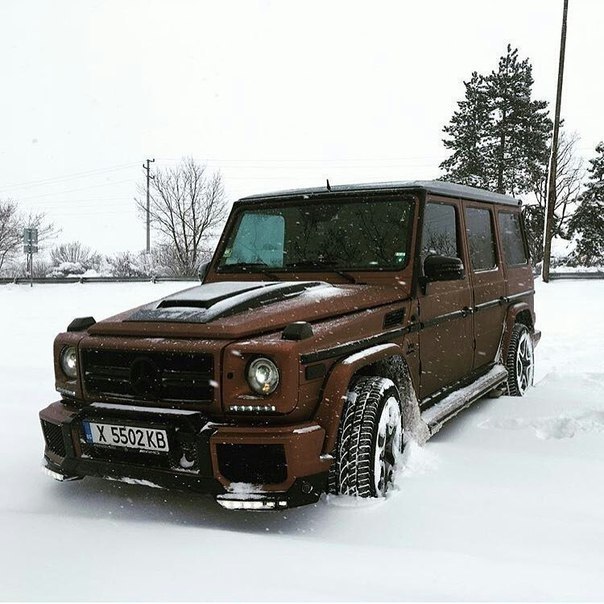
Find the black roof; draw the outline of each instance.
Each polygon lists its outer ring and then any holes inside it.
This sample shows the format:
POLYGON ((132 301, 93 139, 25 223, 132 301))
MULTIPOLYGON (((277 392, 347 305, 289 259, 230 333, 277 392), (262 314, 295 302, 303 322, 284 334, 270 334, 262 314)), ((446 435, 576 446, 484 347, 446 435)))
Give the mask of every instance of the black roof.
POLYGON ((417 180, 415 181, 403 181, 339 185, 332 185, 329 191, 327 187, 317 188, 295 189, 255 195, 244 197, 238 201, 250 201, 283 198, 302 198, 310 196, 327 195, 368 191, 388 191, 423 190, 429 193, 478 201, 517 206, 522 202, 509 196, 478 188, 441 181, 433 180, 417 180))

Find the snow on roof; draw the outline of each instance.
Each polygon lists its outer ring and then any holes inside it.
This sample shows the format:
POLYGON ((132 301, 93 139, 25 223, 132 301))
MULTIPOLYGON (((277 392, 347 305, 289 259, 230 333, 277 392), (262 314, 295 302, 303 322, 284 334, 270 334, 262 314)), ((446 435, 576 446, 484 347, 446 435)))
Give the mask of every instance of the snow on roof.
POLYGON ((320 195, 324 196, 367 191, 384 191, 423 190, 429 193, 486 202, 518 206, 521 202, 510 196, 496 193, 482 189, 436 180, 417 180, 415 181, 403 181, 338 185, 332 185, 330 190, 325 187, 319 188, 293 189, 249 196, 243 198, 238 201, 251 201, 280 198, 291 198, 320 195))

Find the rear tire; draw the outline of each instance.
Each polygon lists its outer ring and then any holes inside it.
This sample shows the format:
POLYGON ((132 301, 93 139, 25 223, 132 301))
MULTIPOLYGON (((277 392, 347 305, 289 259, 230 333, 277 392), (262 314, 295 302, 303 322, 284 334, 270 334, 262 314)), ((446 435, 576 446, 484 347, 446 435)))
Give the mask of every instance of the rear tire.
POLYGON ((341 421, 335 455, 329 478, 329 492, 336 494, 343 494, 361 497, 384 497, 393 481, 395 466, 402 449, 402 420, 400 396, 394 384, 389 380, 377 377, 361 377, 353 383, 347 397, 347 401, 341 421))
POLYGON ((523 396, 528 388, 533 385, 534 371, 534 350, 533 343, 530 331, 524 324, 516 323, 512 330, 506 358, 506 366, 508 373, 507 385, 509 394, 513 396, 523 396))

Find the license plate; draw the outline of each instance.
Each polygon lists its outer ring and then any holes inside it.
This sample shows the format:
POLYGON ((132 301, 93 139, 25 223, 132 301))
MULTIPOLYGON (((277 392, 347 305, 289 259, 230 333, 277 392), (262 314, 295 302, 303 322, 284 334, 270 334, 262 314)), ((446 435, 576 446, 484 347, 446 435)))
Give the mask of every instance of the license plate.
POLYGON ((91 444, 121 447, 138 450, 168 452, 169 450, 167 435, 165 430, 143 427, 117 425, 85 421, 84 420, 83 425, 86 441, 91 444))

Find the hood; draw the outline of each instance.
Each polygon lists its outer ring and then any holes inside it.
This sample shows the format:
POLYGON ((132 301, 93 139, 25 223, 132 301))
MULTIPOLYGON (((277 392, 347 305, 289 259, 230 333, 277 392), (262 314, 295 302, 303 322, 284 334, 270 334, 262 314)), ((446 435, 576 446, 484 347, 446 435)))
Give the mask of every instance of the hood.
POLYGON ((185 290, 95 324, 89 330, 90 335, 124 335, 154 337, 236 338, 277 330, 295 321, 313 321, 350 313, 394 302, 407 296, 408 290, 404 285, 395 286, 367 285, 334 285, 319 281, 263 282, 243 281, 239 282, 217 282, 205 284, 185 290))
POLYGON ((166 297, 158 303, 151 304, 136 311, 129 317, 128 321, 159 321, 197 323, 206 323, 252 310, 268 304, 274 304, 299 295, 306 291, 327 286, 327 284, 320 282, 218 282, 200 286, 166 297))

